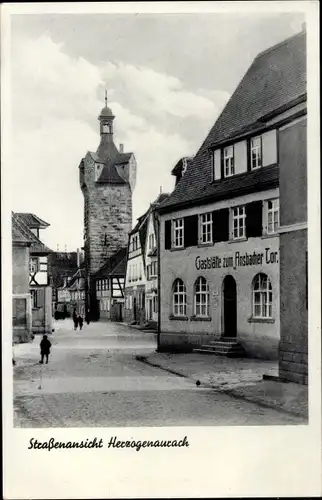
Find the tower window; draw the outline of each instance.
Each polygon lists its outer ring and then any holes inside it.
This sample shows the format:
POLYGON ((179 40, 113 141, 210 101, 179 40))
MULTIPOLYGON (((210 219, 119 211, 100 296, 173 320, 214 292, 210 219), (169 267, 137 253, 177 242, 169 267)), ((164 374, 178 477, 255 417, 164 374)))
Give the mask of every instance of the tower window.
POLYGON ((102 132, 105 133, 111 133, 111 124, 103 124, 102 128, 102 132))

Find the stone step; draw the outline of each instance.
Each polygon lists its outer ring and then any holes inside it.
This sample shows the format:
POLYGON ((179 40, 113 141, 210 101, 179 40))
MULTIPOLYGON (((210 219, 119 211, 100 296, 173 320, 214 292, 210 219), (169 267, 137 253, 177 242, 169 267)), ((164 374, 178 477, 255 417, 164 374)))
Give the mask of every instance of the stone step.
POLYGON ((221 341, 209 341, 209 345, 216 345, 229 346, 227 347, 232 346, 239 345, 239 343, 235 341, 223 341, 219 340, 221 341))
POLYGON ((232 342, 218 341, 213 341, 208 344, 201 345, 200 348, 194 349, 194 352, 207 353, 217 355, 221 355, 229 357, 242 357, 246 354, 243 348, 237 341, 232 342))

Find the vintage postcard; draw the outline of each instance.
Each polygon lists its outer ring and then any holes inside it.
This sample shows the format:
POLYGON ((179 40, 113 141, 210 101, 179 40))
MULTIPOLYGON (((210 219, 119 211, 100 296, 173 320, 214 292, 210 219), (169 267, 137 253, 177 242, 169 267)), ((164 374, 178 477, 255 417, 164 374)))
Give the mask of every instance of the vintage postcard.
POLYGON ((2 117, 2 270, 4 453, 4 497, 8 499, 216 497, 308 497, 321 495, 320 171, 318 49, 319 6, 317 2, 244 2, 31 3, 1 5, 2 117))

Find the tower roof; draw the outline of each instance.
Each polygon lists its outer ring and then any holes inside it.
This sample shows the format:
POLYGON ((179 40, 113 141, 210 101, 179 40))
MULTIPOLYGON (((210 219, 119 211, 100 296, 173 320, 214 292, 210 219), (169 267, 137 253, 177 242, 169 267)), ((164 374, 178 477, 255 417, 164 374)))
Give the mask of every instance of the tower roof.
POLYGON ((102 109, 98 119, 100 120, 106 118, 110 118, 114 119, 115 117, 113 114, 112 110, 107 106, 107 91, 105 88, 105 105, 103 109, 102 109))
POLYGON ((113 118, 114 120, 115 116, 113 114, 112 110, 106 105, 105 105, 103 109, 102 108, 101 112, 99 116, 99 119, 109 118, 113 118))

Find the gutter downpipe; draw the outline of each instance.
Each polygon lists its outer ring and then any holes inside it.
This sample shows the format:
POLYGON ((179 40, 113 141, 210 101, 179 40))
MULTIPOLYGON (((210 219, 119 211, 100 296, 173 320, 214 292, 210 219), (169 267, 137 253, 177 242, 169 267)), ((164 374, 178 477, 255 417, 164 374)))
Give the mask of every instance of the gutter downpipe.
POLYGON ((155 217, 157 224, 157 262, 158 270, 157 277, 158 281, 157 286, 158 300, 158 315, 157 336, 157 352, 160 352, 160 345, 161 323, 161 271, 160 260, 161 262, 160 255, 160 223, 159 214, 155 212, 155 217))

